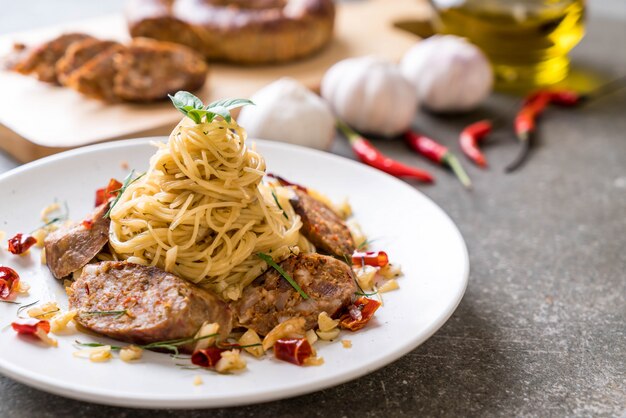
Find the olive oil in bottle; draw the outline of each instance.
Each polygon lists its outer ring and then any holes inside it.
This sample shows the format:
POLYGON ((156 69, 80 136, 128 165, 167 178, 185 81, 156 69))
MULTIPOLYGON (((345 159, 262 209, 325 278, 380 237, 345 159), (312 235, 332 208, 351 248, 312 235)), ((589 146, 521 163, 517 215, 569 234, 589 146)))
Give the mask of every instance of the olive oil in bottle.
POLYGON ((568 52, 582 39, 584 32, 584 0, 431 0, 436 10, 435 28, 440 32, 466 37, 484 51, 490 59, 494 67, 497 87, 507 90, 526 90, 541 86, 549 86, 562 80, 568 75, 569 65, 568 52))

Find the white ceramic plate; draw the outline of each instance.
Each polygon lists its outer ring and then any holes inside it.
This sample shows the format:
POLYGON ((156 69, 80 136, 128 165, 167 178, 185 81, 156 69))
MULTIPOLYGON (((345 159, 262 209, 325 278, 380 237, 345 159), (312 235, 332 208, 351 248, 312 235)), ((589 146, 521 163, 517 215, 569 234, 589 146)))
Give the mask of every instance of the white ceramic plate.
MULTIPOLYGON (((358 163, 331 154, 279 143, 257 141, 257 147, 266 158, 268 170, 299 183, 318 189, 336 200, 348 197, 356 217, 369 237, 376 239, 374 247, 385 250, 393 262, 401 264, 405 276, 399 279, 400 289, 384 295, 384 306, 376 313, 376 319, 360 332, 343 334, 342 338, 352 340, 352 348, 346 349, 339 342, 319 344, 318 352, 326 361, 321 367, 299 367, 267 357, 261 360, 248 358, 248 370, 238 375, 220 375, 204 370, 181 370, 168 355, 148 352, 138 363, 128 364, 116 359, 103 364, 73 357, 73 340, 108 342, 107 339, 78 334, 59 336, 59 348, 47 348, 17 336, 12 329, 6 327, 15 317, 17 306, 0 302, 0 372, 22 383, 60 395, 83 400, 114 405, 153 408, 193 408, 227 406, 268 401, 308 393, 339 384, 369 373, 396 360, 429 338, 452 315, 466 288, 469 267, 466 247, 458 230, 446 214, 429 199, 401 181, 358 163), (198 374, 205 383, 197 386, 192 383, 198 374)), ((93 207, 94 191, 106 184, 110 177, 123 178, 128 171, 122 168, 122 161, 140 171, 145 169, 154 150, 147 139, 100 144, 63 153, 22 166, 0 177, 0 228, 10 236, 18 232, 27 233, 38 227, 40 210, 55 200, 68 202, 71 219, 80 220, 93 207)), ((19 302, 56 300, 66 307, 66 297, 62 287, 41 263, 39 249, 33 249, 28 256, 19 257, 0 249, 0 264, 13 267, 31 287, 30 296, 17 298, 19 302)))

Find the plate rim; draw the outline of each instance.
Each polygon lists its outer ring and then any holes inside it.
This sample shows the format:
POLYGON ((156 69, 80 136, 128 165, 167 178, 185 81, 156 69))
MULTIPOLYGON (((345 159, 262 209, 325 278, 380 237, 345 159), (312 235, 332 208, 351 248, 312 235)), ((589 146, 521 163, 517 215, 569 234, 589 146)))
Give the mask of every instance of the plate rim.
MULTIPOLYGON (((456 292, 440 315, 426 327, 425 332, 416 338, 412 338, 409 343, 370 363, 364 368, 325 378, 311 386, 305 384, 277 393, 269 390, 256 392, 239 399, 236 395, 226 396, 218 400, 211 399, 208 405, 207 399, 191 393, 187 396, 178 395, 174 398, 144 394, 140 398, 129 396, 101 387, 96 390, 79 386, 61 378, 54 378, 38 375, 25 368, 14 367, 0 357, 0 373, 25 385, 60 396, 77 400, 122 407, 158 409, 204 409, 264 403, 312 393, 342 384, 371 373, 396 361, 421 345, 445 324, 455 311, 462 299, 468 286, 470 269, 468 248, 457 225, 441 207, 425 194, 401 180, 383 172, 342 156, 328 152, 287 143, 252 138, 248 138, 249 143, 259 143, 264 147, 289 149, 321 156, 346 164, 356 166, 396 182, 408 191, 419 194, 423 198, 448 221, 461 246, 463 267, 462 285, 457 288, 456 292)), ((0 175, 0 182, 20 173, 60 160, 76 157, 85 154, 116 148, 124 148, 129 146, 148 145, 152 142, 167 140, 168 136, 150 136, 88 145, 48 156, 22 165, 0 175)))

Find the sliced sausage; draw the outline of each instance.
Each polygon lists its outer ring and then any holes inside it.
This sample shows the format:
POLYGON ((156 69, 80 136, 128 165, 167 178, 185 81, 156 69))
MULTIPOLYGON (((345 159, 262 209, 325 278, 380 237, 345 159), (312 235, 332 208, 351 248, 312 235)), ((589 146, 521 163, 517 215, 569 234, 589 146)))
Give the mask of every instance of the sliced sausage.
POLYGON ((106 203, 97 207, 87 218, 88 222, 62 227, 46 236, 44 242, 47 265, 54 276, 59 279, 64 277, 86 265, 89 261, 93 259, 107 243, 110 223, 110 219, 104 216, 110 204, 106 203))
POLYGON ((332 317, 338 316, 344 308, 349 305, 357 288, 348 265, 332 257, 316 254, 301 254, 289 258, 280 263, 281 268, 292 277, 310 298, 305 300, 275 269, 270 268, 243 291, 242 297, 231 304, 235 317, 235 325, 255 330, 259 335, 265 335, 281 322, 294 317, 303 317, 306 322, 306 329, 311 329, 316 326, 319 313, 323 311, 332 317))
POLYGON ((68 77, 64 79, 65 85, 89 97, 107 101, 114 102, 119 100, 114 91, 114 87, 116 71, 114 62, 116 54, 126 48, 121 45, 113 45, 93 58, 77 69, 72 72, 68 77))
POLYGON ((120 44, 113 41, 104 41, 93 38, 89 38, 72 44, 67 49, 63 57, 59 59, 56 64, 56 70, 59 83, 65 85, 70 75, 92 59, 113 46, 120 44))
POLYGON ((160 341, 193 337, 205 321, 218 323, 220 327, 220 334, 226 337, 231 331, 232 316, 229 307, 211 292, 188 282, 159 268, 123 262, 110 261, 86 265, 82 274, 72 285, 69 300, 70 308, 78 311, 76 321, 85 328, 118 340, 139 344, 147 344, 160 341), (122 313, 105 314, 112 311, 122 311, 122 313))
POLYGON ((92 38, 91 36, 80 33, 67 33, 42 44, 30 51, 22 61, 13 66, 13 70, 23 74, 35 74, 37 78, 41 81, 52 83, 58 83, 56 68, 57 61, 64 55, 66 51, 73 43, 92 38))
POLYGON ((161 42, 145 38, 135 38, 128 47, 115 56, 115 63, 116 73, 114 87, 114 95, 123 100, 141 102, 146 102, 161 99, 180 90, 194 91, 203 86, 206 80, 208 67, 201 55, 185 46, 168 42, 161 42))
POLYGON ((301 217, 303 225, 301 231, 304 236, 315 245, 317 249, 323 252, 340 258, 349 257, 353 254, 355 247, 354 241, 346 224, 332 209, 322 202, 312 197, 304 191, 295 189, 295 196, 290 202, 297 214, 301 217))

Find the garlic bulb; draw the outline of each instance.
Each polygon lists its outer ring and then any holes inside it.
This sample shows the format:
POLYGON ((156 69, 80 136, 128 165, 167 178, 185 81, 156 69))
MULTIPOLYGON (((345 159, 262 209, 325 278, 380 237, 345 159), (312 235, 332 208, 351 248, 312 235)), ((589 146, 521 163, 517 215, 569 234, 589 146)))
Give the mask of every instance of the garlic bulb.
POLYGON ((237 122, 246 129, 249 137, 279 141, 320 149, 329 149, 335 136, 335 119, 327 104, 323 100, 297 81, 289 78, 282 78, 264 87, 253 95, 251 99, 256 105, 242 108, 237 122))
POLYGON ((402 75, 397 67, 392 64, 373 57, 348 58, 335 64, 327 71, 322 80, 321 87, 321 94, 330 104, 334 112, 343 121, 362 132, 388 136, 394 136, 403 132, 408 129, 414 117, 417 106, 417 100, 414 88, 402 75))
POLYGON ((400 64, 402 73, 414 85, 420 105, 434 111, 449 112, 471 110, 481 103, 490 93, 493 85, 493 73, 489 61, 479 48, 462 38, 451 35, 435 35, 418 43, 405 54, 400 64))

